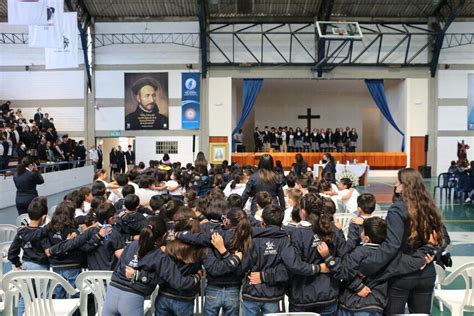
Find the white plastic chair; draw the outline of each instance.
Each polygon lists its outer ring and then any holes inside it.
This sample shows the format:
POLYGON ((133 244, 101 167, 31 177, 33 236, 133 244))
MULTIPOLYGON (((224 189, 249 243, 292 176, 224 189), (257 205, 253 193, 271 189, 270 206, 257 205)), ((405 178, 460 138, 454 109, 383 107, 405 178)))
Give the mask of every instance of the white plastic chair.
POLYGON ((352 219, 356 218, 357 217, 353 214, 347 213, 338 213, 334 214, 334 216, 335 221, 337 221, 341 223, 342 227, 341 229, 343 230, 345 236, 347 237, 350 223, 351 223, 352 219))
POLYGON ((158 295, 159 290, 159 286, 157 286, 151 295, 149 300, 145 300, 144 303, 144 313, 146 316, 148 312, 149 314, 150 315, 155 315, 155 302, 158 295))
MULTIPOLYGON (((30 220, 28 214, 22 214, 18 216, 16 220, 16 226, 19 227, 28 225, 30 222, 30 220)), ((47 215, 45 222, 43 225, 43 226, 49 223, 51 220, 50 216, 47 215)))
POLYGON ((457 278, 461 277, 464 281, 464 289, 455 290, 443 289, 435 289, 435 298, 437 299, 450 310, 452 316, 462 316, 464 311, 474 311, 474 291, 473 287, 474 281, 474 261, 461 266, 450 274, 440 282, 441 286, 446 286, 454 282, 457 278))
POLYGON ((14 225, 6 224, 0 224, 0 242, 9 242, 13 241, 18 229, 19 228, 14 225))
MULTIPOLYGON (((435 287, 437 290, 441 290, 441 284, 445 278, 446 276, 446 271, 439 265, 435 263, 436 276, 435 287)), ((439 308, 442 313, 445 310, 441 301, 439 301, 439 308)))
POLYGON ((77 292, 66 280, 56 273, 49 271, 23 271, 19 272, 10 272, 4 275, 2 282, 2 288, 6 295, 5 306, 6 306, 7 316, 12 316, 11 309, 12 301, 12 297, 9 290, 11 285, 18 290, 23 298, 25 306, 25 315, 32 316, 72 315, 78 308, 80 303, 80 299, 52 299, 54 288, 58 285, 62 286, 69 295, 75 295, 77 292))
POLYGON ((88 310, 88 295, 93 293, 96 304, 96 315, 101 316, 102 314, 102 307, 104 303, 107 286, 110 282, 112 275, 113 271, 84 271, 77 277, 76 281, 76 285, 80 293, 80 311, 82 316, 87 316, 88 310))
MULTIPOLYGON (((8 249, 10 248, 11 242, 11 241, 7 242, 0 243, 0 256, 1 254, 0 263, 0 283, 3 278, 4 270, 4 263, 8 262, 7 257, 8 249)), ((4 292, 1 288, 0 291, 0 311, 3 311, 5 307, 5 301, 4 292)))

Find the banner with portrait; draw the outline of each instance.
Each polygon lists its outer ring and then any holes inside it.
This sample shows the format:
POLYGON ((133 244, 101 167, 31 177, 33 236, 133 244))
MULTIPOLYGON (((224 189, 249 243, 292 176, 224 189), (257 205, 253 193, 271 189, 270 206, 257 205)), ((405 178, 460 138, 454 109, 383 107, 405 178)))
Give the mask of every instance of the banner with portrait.
POLYGON ((182 73, 182 129, 200 129, 200 73, 182 73))
POLYGON ((53 69, 76 68, 78 67, 78 37, 77 16, 77 12, 67 12, 63 14, 62 28, 63 38, 63 46, 60 48, 46 48, 45 52, 46 64, 45 62, 46 69, 53 69))
POLYGON ((474 74, 468 74, 468 130, 474 130, 474 74))
POLYGON ((153 73, 124 73, 124 87, 125 95, 124 99, 125 109, 125 130, 169 130, 169 109, 168 86, 168 73, 164 72, 157 72, 153 73))

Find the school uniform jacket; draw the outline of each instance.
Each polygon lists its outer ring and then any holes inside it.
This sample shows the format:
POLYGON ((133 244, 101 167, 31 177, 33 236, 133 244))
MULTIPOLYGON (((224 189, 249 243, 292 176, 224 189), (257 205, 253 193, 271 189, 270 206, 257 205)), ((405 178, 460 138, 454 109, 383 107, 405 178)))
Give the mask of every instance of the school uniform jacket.
MULTIPOLYGON (((275 203, 284 209, 285 207, 285 203, 284 196, 282 188, 282 183, 279 182, 275 183, 267 183, 263 181, 260 177, 258 172, 257 172, 250 176, 249 180, 246 185, 245 189, 242 195, 243 205, 244 205, 250 197, 254 197, 258 192, 265 191, 269 193, 272 197, 275 203)), ((251 210, 252 214, 255 214, 257 210, 256 199, 252 199, 251 210)))
POLYGON ((113 273, 110 285, 122 290, 140 295, 145 297, 151 295, 157 285, 161 285, 165 282, 174 288, 178 288, 182 290, 190 290, 199 286, 200 282, 200 278, 196 275, 183 276, 176 265, 171 258, 164 253, 158 246, 149 252, 142 258, 137 258, 138 246, 138 241, 133 241, 123 252, 116 270, 113 273), (126 277, 125 271, 127 265, 139 271, 135 280, 131 280, 126 277))
MULTIPOLYGON (((409 226, 409 219, 407 207, 403 201, 398 201, 391 205, 388 211, 386 219, 387 225, 387 236, 385 240, 373 255, 362 262, 359 271, 366 276, 370 276, 376 273, 383 268, 400 252, 409 255, 413 255, 418 248, 422 246, 420 241, 418 245, 414 247, 408 244, 407 240, 410 231, 409 226)), ((434 277, 436 273, 433 262, 431 263, 422 270, 418 270, 412 273, 403 276, 403 279, 416 279, 428 277, 434 277)))
POLYGON ((242 289, 242 299, 262 302, 273 302, 281 300, 285 292, 286 285, 285 283, 288 279, 288 275, 285 275, 285 269, 294 274, 311 275, 315 275, 320 272, 319 265, 303 262, 293 248, 286 232, 279 227, 275 226, 269 226, 265 228, 256 230, 253 234, 251 253, 242 261, 243 269, 250 272, 260 272, 263 283, 258 285, 251 285, 246 277, 242 289), (282 269, 281 273, 274 273, 272 278, 264 271, 282 269))
MULTIPOLYGON (((314 276, 310 276, 292 275, 290 279, 290 286, 288 291, 288 295, 290 303, 299 307, 315 307, 337 303, 340 285, 340 280, 334 277, 331 272, 326 274, 318 274, 314 276)), ((329 245, 332 255, 327 258, 322 258, 319 254, 316 248, 320 241, 320 239, 313 231, 311 226, 307 226, 299 225, 297 229, 292 233, 292 243, 297 253, 303 262, 310 263, 316 265, 326 262, 332 273, 335 257, 342 257, 345 253, 345 239, 341 232, 334 227, 336 237, 333 245, 329 245)))
POLYGON ((19 267, 22 265, 22 261, 27 261, 42 265, 49 265, 49 261, 41 245, 41 239, 45 234, 43 227, 37 227, 23 226, 19 227, 16 235, 8 251, 8 259, 15 267, 19 267), (22 260, 20 260, 20 251, 23 250, 22 260))
POLYGON ((115 269, 118 260, 115 256, 115 251, 123 248, 125 244, 119 231, 115 225, 112 226, 112 232, 107 237, 107 239, 103 238, 99 235, 100 227, 92 227, 88 229, 83 233, 75 238, 70 240, 63 241, 52 246, 49 251, 52 256, 66 253, 74 249, 78 249, 79 248, 87 254, 87 262, 89 270, 101 270, 110 271, 115 269))

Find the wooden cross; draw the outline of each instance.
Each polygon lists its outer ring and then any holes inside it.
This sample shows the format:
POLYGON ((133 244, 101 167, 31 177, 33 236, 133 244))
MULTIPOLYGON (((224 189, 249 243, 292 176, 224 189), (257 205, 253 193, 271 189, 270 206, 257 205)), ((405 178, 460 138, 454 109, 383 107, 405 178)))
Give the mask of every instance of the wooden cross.
POLYGON ((311 132, 311 120, 314 119, 320 119, 320 115, 311 115, 311 108, 307 108, 307 115, 298 115, 298 119, 306 119, 307 121, 307 127, 311 132))

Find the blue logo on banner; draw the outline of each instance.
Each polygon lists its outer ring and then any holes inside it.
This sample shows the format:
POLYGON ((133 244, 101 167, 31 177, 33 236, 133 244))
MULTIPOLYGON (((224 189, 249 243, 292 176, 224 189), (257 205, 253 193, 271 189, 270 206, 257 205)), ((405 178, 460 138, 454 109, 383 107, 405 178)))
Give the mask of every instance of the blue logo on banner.
POLYGON ((182 73, 182 129, 200 129, 200 73, 182 73))

